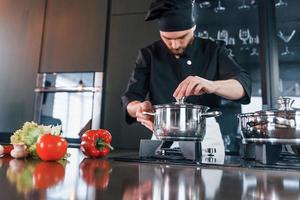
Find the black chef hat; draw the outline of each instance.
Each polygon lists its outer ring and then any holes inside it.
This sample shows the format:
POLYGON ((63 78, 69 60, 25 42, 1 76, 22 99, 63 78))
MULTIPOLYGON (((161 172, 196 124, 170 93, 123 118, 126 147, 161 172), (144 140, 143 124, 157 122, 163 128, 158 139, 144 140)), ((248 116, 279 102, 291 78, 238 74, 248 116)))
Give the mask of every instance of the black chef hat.
POLYGON ((155 0, 155 1, 151 3, 150 7, 144 21, 148 21, 158 19, 159 29, 166 32, 179 31, 186 30, 192 28, 195 24, 194 19, 192 15, 192 0, 155 0))

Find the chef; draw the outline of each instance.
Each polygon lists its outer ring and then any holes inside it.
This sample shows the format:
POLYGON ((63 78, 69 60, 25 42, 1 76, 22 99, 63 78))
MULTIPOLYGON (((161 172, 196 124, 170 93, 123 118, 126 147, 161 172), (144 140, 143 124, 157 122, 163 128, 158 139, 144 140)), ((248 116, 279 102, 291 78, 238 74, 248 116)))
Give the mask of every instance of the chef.
MULTIPOLYGON (((186 102, 196 104, 207 106, 213 109, 217 109, 220 105, 222 98, 247 105, 250 101, 251 89, 251 80, 249 74, 242 68, 239 65, 231 55, 224 42, 198 38, 194 34, 196 27, 192 12, 193 4, 191 0, 157 0, 151 3, 150 8, 145 19, 146 21, 157 20, 160 34, 160 39, 139 50, 134 69, 129 80, 127 88, 122 97, 122 102, 125 110, 127 123, 139 122, 146 127, 153 131, 154 126, 152 117, 141 113, 144 111, 152 111, 154 105, 171 103, 186 96, 186 102)), ((224 151, 224 147, 219 126, 214 118, 207 118, 207 127, 202 147, 213 145, 219 151, 224 151)))

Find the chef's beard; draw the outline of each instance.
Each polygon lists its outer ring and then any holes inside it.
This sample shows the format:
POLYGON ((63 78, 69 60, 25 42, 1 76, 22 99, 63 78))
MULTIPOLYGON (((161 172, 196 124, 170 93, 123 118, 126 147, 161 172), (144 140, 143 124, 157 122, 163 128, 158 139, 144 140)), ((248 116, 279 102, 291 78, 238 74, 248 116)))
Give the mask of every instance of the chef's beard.
POLYGON ((176 49, 172 48, 169 48, 169 51, 175 56, 182 56, 185 52, 187 48, 187 47, 193 43, 194 37, 192 37, 187 45, 187 46, 183 46, 176 49))
POLYGON ((173 55, 178 56, 184 55, 182 54, 185 52, 185 48, 179 48, 177 49, 169 49, 173 55))

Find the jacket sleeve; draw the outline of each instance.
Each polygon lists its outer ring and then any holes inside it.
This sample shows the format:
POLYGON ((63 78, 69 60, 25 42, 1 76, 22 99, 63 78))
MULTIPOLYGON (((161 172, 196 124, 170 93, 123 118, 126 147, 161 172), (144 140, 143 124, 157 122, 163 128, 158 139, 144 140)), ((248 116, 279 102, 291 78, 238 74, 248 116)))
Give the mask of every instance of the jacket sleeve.
POLYGON ((245 96, 237 100, 233 100, 233 102, 241 103, 242 104, 246 104, 250 103, 252 84, 251 78, 249 73, 239 65, 231 55, 231 54, 230 50, 225 47, 225 43, 221 42, 223 43, 220 43, 220 47, 218 50, 218 60, 219 78, 220 80, 233 79, 237 80, 242 86, 245 92, 245 96))
POLYGON ((128 82, 127 87, 121 99, 122 100, 122 104, 125 115, 125 119, 128 124, 131 124, 136 121, 136 119, 131 117, 128 113, 126 108, 129 103, 135 100, 140 101, 144 101, 149 91, 150 69, 150 57, 145 49, 141 49, 138 54, 138 56, 135 63, 135 67, 132 73, 128 82))

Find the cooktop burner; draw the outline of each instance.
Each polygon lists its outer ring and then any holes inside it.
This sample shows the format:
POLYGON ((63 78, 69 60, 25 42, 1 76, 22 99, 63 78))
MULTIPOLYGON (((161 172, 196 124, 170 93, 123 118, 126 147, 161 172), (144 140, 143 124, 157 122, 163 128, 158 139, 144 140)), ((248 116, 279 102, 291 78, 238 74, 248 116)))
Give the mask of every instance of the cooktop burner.
POLYGON ((137 153, 125 154, 109 158, 119 161, 161 164, 183 165, 200 166, 210 165, 229 167, 241 167, 248 168, 267 169, 290 170, 300 171, 300 155, 293 154, 289 152, 282 151, 282 145, 269 145, 265 144, 261 145, 255 144, 248 144, 244 146, 241 146, 241 156, 235 155, 225 155, 224 153, 216 152, 214 148, 203 151, 201 148, 201 142, 191 141, 178 142, 177 147, 173 142, 165 141, 145 140, 141 140, 140 145, 140 151, 137 153))
POLYGON ((168 159, 174 160, 183 159, 194 161, 198 161, 202 158, 201 142, 197 141, 181 141, 176 144, 172 141, 150 140, 141 140, 140 143, 140 148, 139 155, 141 158, 168 159))
MULTIPOLYGON (((205 164, 224 165, 224 152, 218 153, 215 148, 210 148, 202 149, 201 141, 178 141, 174 142, 172 141, 150 140, 141 140, 140 145, 139 154, 131 154, 123 156, 114 157, 115 160, 126 161, 140 162, 153 163, 161 163, 193 165, 201 165, 205 164)), ((230 161, 231 164, 235 166, 241 162, 236 162, 230 161)), ((230 158, 228 156, 227 160, 230 158)))

